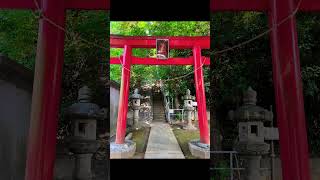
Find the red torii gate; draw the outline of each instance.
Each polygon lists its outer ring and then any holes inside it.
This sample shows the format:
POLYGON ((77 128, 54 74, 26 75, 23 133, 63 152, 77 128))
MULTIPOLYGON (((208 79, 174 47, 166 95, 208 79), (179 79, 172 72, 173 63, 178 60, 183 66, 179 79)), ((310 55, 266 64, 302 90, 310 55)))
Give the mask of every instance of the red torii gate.
POLYGON ((38 2, 42 16, 39 21, 39 28, 36 63, 33 90, 32 105, 29 134, 25 180, 49 180, 53 179, 53 172, 56 148, 56 136, 61 90, 62 71, 64 54, 64 42, 65 32, 60 28, 65 28, 66 9, 98 10, 109 10, 110 5, 108 0, 0 0, 0 9, 23 9, 38 10, 36 4, 38 2), (46 17, 56 24, 54 25, 47 21, 46 17))
POLYGON ((279 129, 280 141, 280 151, 282 167, 283 180, 310 180, 309 167, 309 160, 307 136, 305 123, 304 102, 303 97, 298 44, 297 40, 296 21, 294 14, 293 14, 297 7, 302 11, 320 11, 320 0, 211 0, 210 8, 211 12, 228 11, 260 11, 267 12, 269 16, 269 25, 272 30, 270 33, 272 53, 273 75, 276 102, 277 120, 279 129), (287 18, 286 22, 281 22, 287 18))
POLYGON ((210 65, 210 58, 201 56, 201 49, 210 49, 210 36, 185 37, 181 36, 177 37, 165 37, 161 36, 157 37, 151 36, 110 36, 110 48, 124 48, 123 56, 119 57, 111 57, 110 64, 122 64, 122 70, 120 94, 117 125, 116 140, 116 144, 123 144, 124 142, 126 130, 126 120, 128 108, 130 73, 131 65, 194 65, 194 70, 196 93, 198 108, 199 125, 200 135, 200 141, 206 144, 210 144, 209 130, 206 109, 206 103, 202 65, 210 65), (169 45, 170 49, 193 49, 193 57, 183 58, 170 58, 166 60, 162 60, 155 58, 141 58, 132 56, 132 48, 156 48, 156 39, 169 39, 169 45))

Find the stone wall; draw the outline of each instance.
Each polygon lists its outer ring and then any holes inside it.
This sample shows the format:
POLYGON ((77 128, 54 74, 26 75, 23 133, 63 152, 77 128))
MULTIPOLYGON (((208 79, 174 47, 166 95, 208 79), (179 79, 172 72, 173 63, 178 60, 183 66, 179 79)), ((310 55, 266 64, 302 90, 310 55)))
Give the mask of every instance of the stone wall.
POLYGON ((26 162, 26 148, 30 116, 32 93, 33 75, 31 71, 25 69, 24 67, 5 57, 0 55, 0 143, 0 179, 9 180, 23 180, 24 178, 26 162))

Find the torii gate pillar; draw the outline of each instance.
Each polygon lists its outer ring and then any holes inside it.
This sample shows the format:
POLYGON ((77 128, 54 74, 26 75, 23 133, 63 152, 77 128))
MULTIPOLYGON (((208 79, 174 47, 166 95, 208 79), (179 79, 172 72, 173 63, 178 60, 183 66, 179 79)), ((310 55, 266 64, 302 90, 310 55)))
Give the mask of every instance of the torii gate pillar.
MULTIPOLYGON (((37 52, 34 83, 33 88, 32 106, 30 123, 26 170, 25 180, 39 180, 52 179, 55 159, 56 147, 56 131, 58 122, 57 118, 59 107, 60 97, 61 91, 62 71, 64 55, 64 40, 65 32, 54 26, 44 19, 42 18, 39 24, 39 30, 37 52)), ((65 9, 64 4, 65 0, 42 0, 40 4, 42 12, 47 18, 49 18, 61 27, 65 27, 65 9)))
POLYGON ((198 121, 199 125, 200 137, 200 142, 206 144, 210 144, 210 141, 208 123, 206 109, 206 103, 205 90, 203 76, 203 71, 201 59, 201 48, 197 46, 196 45, 193 49, 194 63, 194 73, 195 83, 196 93, 196 97, 198 108, 198 116, 199 120, 198 121))
MULTIPOLYGON (((282 167, 283 180, 310 180, 309 167, 309 160, 308 147, 305 118, 300 66, 299 51, 297 37, 295 15, 285 22, 277 27, 275 27, 271 34, 271 40, 273 67, 273 74, 275 93, 277 116, 280 139, 280 148, 282 167)), ((270 0, 269 22, 271 27, 275 26, 288 16, 293 13, 297 4, 295 0, 270 0)))

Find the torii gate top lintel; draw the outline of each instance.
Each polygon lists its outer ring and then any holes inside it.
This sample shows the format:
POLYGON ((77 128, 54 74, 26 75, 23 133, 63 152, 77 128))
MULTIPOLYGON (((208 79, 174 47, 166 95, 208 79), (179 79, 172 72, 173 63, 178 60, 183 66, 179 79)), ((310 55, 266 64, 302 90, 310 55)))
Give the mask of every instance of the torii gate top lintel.
POLYGON ((304 105, 299 53, 298 40, 295 15, 299 11, 320 11, 320 0, 211 0, 210 9, 212 13, 227 11, 237 12, 244 11, 250 11, 265 12, 268 16, 269 30, 259 35, 270 35, 270 44, 272 55, 272 70, 274 86, 277 117, 277 122, 279 130, 280 146, 280 153, 282 169, 282 180, 310 180, 309 165, 309 159, 307 135, 305 119, 304 105))
POLYGON ((108 11, 110 8, 110 0, 0 0, 0 9, 8 9, 41 10, 41 16, 39 16, 39 26, 37 46, 37 52, 35 69, 34 86, 33 91, 30 124, 27 151, 27 158, 25 172, 25 180, 42 180, 53 179, 54 171, 54 164, 56 157, 56 137, 58 122, 58 117, 61 91, 62 75, 62 71, 64 60, 64 50, 66 10, 70 9, 87 10, 101 10, 108 11))
POLYGON ((128 45, 132 47, 133 48, 155 48, 157 38, 158 39, 168 39, 169 43, 170 49, 191 49, 195 46, 198 46, 202 49, 210 49, 210 36, 127 36, 111 35, 110 38, 110 47, 115 48, 122 48, 125 46, 123 45, 128 45))
MULTIPOLYGON (((270 0, 211 0, 210 9, 212 12, 227 11, 269 11, 271 6, 270 0)), ((299 9, 301 11, 319 11, 320 3, 320 1, 316 0, 302 0, 299 9)), ((298 4, 298 0, 296 1, 298 4)))
MULTIPOLYGON (((92 10, 109 10, 110 8, 110 1, 108 0, 64 0, 64 8, 67 9, 73 9, 92 10)), ((1 0, 0 3, 0 9, 27 9, 36 10, 37 8, 35 3, 37 1, 41 8, 43 1, 41 0, 1 0)))
MULTIPOLYGON (((210 49, 210 36, 128 36, 110 35, 110 48, 124 48, 125 46, 129 46, 132 48, 156 48, 156 39, 168 39, 169 43, 170 49, 194 49, 195 47, 199 47, 201 51, 201 49, 210 49)), ((184 58, 180 57, 173 58, 169 58, 166 60, 158 60, 157 58, 139 57, 131 56, 131 64, 136 65, 140 64, 141 65, 194 65, 194 61, 193 57, 188 57, 184 58)), ((119 57, 110 57, 110 64, 121 64, 120 59, 123 59, 123 55, 119 57)), ((201 61, 204 66, 210 65, 210 57, 201 56, 201 61)))
POLYGON ((205 89, 203 77, 203 70, 202 66, 210 64, 209 58, 203 57, 201 55, 201 49, 210 49, 210 37, 208 36, 195 37, 177 36, 174 37, 170 36, 120 36, 116 36, 110 35, 110 48, 124 48, 123 56, 118 57, 111 57, 110 64, 120 64, 121 62, 122 68, 121 83, 119 104, 117 125, 116 142, 117 144, 121 144, 125 143, 126 125, 128 107, 128 103, 130 80, 130 71, 131 65, 139 64, 146 65, 194 65, 194 73, 196 93, 197 98, 200 136, 200 141, 205 144, 210 144, 209 131, 206 110, 206 106, 205 89), (185 58, 170 58, 165 60, 161 60, 156 58, 141 58, 132 56, 132 48, 156 48, 156 39, 168 39, 169 43, 170 49, 192 49, 193 53, 193 57, 185 58))

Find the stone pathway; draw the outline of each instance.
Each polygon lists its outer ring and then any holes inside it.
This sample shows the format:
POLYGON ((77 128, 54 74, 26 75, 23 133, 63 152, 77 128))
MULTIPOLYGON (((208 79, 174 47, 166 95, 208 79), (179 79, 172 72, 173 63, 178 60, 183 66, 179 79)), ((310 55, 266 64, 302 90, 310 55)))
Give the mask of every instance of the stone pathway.
POLYGON ((153 122, 151 125, 151 131, 149 137, 147 148, 144 159, 185 159, 185 158, 176 138, 169 124, 168 124, 164 122, 153 122))

